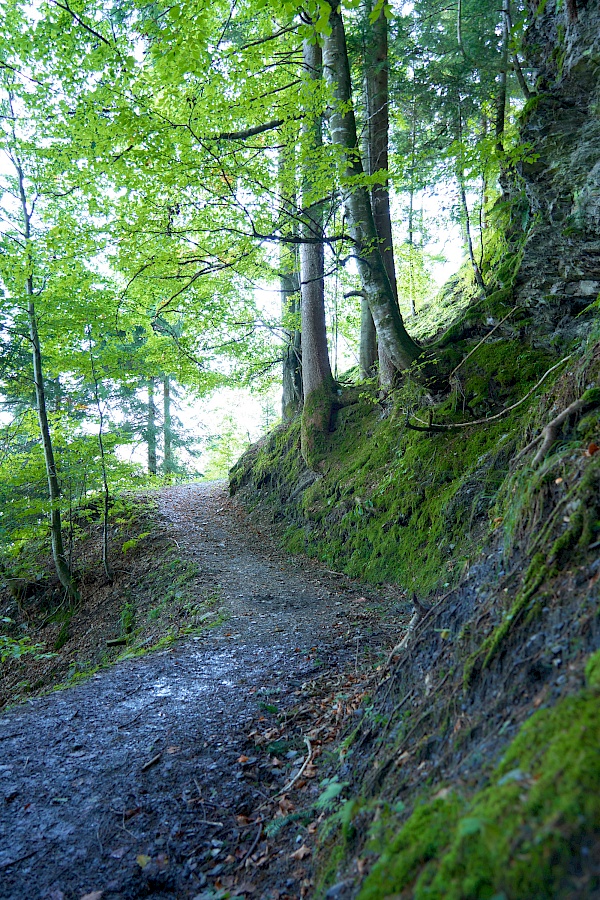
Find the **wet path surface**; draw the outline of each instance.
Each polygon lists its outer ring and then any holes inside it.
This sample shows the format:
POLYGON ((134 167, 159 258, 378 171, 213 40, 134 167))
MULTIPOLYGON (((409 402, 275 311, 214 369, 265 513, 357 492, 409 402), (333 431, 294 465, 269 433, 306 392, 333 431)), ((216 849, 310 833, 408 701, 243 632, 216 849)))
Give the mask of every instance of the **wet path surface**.
POLYGON ((294 702, 296 690, 316 675, 345 666, 365 636, 356 612, 357 587, 308 561, 287 560, 260 531, 250 528, 231 505, 222 486, 199 485, 174 486, 163 493, 162 508, 183 559, 195 561, 230 613, 225 625, 174 645, 173 649, 120 663, 76 687, 29 702, 0 717, 0 898, 55 900, 159 898, 213 897, 215 888, 231 886, 237 896, 285 898, 311 895, 301 869, 281 884, 275 848, 268 848, 269 862, 257 860, 263 838, 258 807, 287 783, 302 762, 302 751, 290 750, 282 761, 254 766, 248 734, 261 715, 284 710, 294 702), (273 874, 265 879, 265 865, 273 874))

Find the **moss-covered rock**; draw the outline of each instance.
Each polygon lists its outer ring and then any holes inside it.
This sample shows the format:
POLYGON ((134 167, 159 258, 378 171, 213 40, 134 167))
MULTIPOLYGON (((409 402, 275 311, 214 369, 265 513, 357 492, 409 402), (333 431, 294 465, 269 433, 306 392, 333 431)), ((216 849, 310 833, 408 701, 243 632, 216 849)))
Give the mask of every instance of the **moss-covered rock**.
MULTIPOLYGON (((536 712, 523 727, 492 776, 490 784, 467 799, 456 789, 416 808, 380 856, 359 894, 360 900, 378 900, 393 896, 426 900, 491 900, 495 897, 511 900, 575 897, 576 875, 585 870, 590 838, 600 825, 600 708, 596 691, 584 691, 557 704, 554 708, 536 712)), ((592 882, 587 882, 588 890, 577 896, 591 896, 592 882)))

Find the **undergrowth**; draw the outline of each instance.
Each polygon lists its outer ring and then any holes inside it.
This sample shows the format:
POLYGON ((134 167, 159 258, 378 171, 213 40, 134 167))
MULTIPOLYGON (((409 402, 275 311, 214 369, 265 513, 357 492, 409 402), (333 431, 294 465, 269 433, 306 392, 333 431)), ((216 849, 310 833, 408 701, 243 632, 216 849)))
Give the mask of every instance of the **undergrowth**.
MULTIPOLYGON (((91 514, 73 549, 73 559, 82 597, 76 607, 66 604, 59 586, 51 574, 37 579, 5 578, 4 590, 0 589, 0 704, 13 703, 46 691, 75 684, 118 660, 169 647, 177 639, 220 623, 222 598, 215 586, 206 582, 197 566, 182 559, 160 520, 155 494, 148 492, 142 494, 124 494, 115 503, 110 538, 109 557, 112 580, 108 581, 101 562, 101 526, 91 514)), ((42 553, 30 564, 39 572, 52 571, 49 562, 42 553)))

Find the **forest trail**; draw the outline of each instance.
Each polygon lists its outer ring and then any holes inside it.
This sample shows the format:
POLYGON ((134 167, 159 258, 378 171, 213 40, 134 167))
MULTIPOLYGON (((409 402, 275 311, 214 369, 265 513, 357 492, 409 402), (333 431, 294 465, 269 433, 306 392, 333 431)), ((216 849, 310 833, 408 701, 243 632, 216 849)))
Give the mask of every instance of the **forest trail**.
MULTIPOLYGON (((222 598, 227 619, 220 626, 176 643, 171 649, 122 662, 78 685, 14 708, 0 718, 0 801, 3 807, 0 828, 0 897, 4 900, 82 900, 119 900, 237 896, 276 898, 311 896, 310 827, 297 823, 287 834, 287 844, 270 840, 265 825, 273 815, 311 804, 320 790, 317 760, 321 740, 310 744, 314 757, 281 804, 272 799, 296 775, 307 752, 303 737, 311 721, 311 709, 329 705, 332 692, 360 679, 360 668, 392 644, 398 633, 398 618, 382 621, 383 605, 366 600, 358 585, 306 559, 286 557, 259 528, 251 527, 229 499, 223 484, 190 484, 163 490, 160 507, 183 559, 196 562, 205 580, 222 598), (296 704, 294 727, 284 712, 296 704)), ((329 740, 348 711, 330 721, 329 740)))

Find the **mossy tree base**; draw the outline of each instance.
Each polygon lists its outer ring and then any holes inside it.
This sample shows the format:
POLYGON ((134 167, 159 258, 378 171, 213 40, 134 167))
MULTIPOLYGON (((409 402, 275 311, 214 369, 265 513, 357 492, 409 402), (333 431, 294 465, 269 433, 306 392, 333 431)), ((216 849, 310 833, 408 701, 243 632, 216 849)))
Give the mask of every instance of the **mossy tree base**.
POLYGON ((305 398, 301 418, 301 450, 302 456, 308 468, 313 470, 317 469, 326 456, 330 447, 329 434, 331 429, 335 397, 333 383, 313 392, 305 398))

